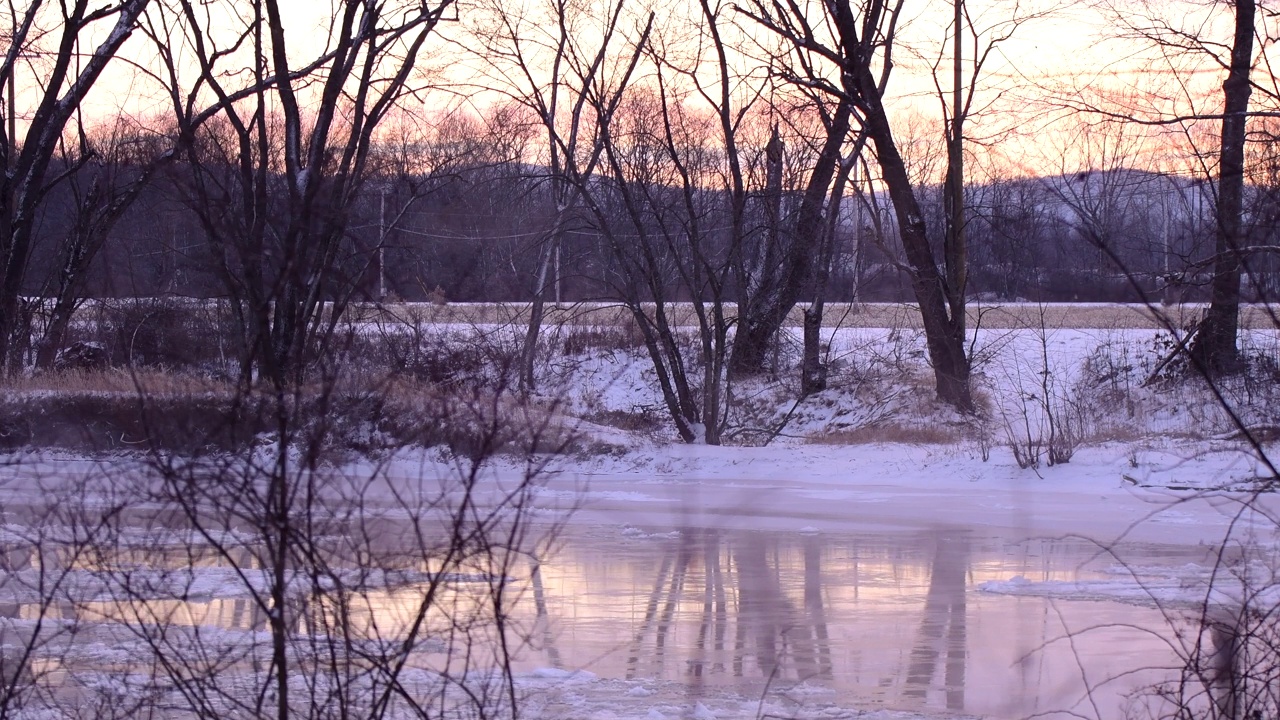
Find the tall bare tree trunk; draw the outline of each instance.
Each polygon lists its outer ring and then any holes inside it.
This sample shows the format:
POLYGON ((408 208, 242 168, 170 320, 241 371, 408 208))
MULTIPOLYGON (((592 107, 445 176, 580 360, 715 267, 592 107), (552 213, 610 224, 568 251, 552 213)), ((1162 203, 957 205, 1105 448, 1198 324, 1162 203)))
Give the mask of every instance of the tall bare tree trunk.
POLYGON ((967 257, 965 220, 963 133, 966 114, 963 98, 963 57, 962 50, 963 0, 954 0, 953 92, 951 125, 948 146, 948 167, 945 208, 946 226, 944 257, 947 297, 953 334, 957 334, 963 345, 966 322, 967 257))
POLYGON ((851 174, 856 167, 865 143, 865 135, 859 137, 853 149, 842 163, 831 193, 827 214, 827 221, 813 285, 813 303, 804 311, 803 350, 801 373, 801 394, 806 397, 826 389, 828 369, 821 359, 821 330, 824 314, 826 297, 835 256, 836 231, 839 226, 843 196, 851 174))
POLYGON ((1211 303, 1198 329, 1190 353, 1198 368, 1212 376, 1238 371, 1240 360, 1237 344, 1242 266, 1239 250, 1242 245, 1242 211, 1244 188, 1244 150, 1249 99, 1251 92, 1250 79, 1256 6, 1254 0, 1235 0, 1235 30, 1228 76, 1223 86, 1224 110, 1221 133, 1214 273, 1211 289, 1211 303))
MULTIPOLYGON (((530 315, 522 348, 519 387, 522 393, 529 393, 535 389, 536 379, 535 373, 538 342, 544 317, 549 271, 555 247, 554 243, 548 242, 542 249, 535 289, 530 311, 530 315)), ((557 229, 559 225, 559 219, 557 219, 557 229)))
POLYGON ((850 130, 852 115, 851 103, 841 101, 833 114, 822 149, 807 184, 792 235, 778 264, 761 268, 761 280, 745 300, 741 313, 729 369, 732 375, 745 375, 759 372, 763 369, 768 347, 809 283, 825 232, 826 202, 828 190, 840 164, 841 156, 840 150, 850 130))
MULTIPOLYGON (((965 348, 965 330, 964 315, 954 316, 949 313, 948 292, 929 245, 924 217, 915 194, 905 163, 894 141, 890 125, 878 94, 866 92, 867 102, 865 129, 875 148, 885 184, 893 204, 905 253, 910 267, 912 287, 921 313, 929 356, 934 370, 937 396, 942 400, 963 411, 971 411, 974 407, 969 380, 970 365, 965 348)), ((863 87, 874 89, 874 82, 868 70, 864 70, 863 87)))

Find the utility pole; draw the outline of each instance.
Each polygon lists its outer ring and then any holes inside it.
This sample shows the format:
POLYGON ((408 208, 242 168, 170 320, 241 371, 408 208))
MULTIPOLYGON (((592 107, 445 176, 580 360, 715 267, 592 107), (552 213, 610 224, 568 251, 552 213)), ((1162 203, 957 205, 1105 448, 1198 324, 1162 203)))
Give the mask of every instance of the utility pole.
POLYGON ((944 253, 947 300, 955 333, 963 335, 965 322, 964 296, 967 283, 967 254, 965 244, 965 217, 963 151, 963 131, 964 119, 962 31, 964 16, 964 0, 953 0, 954 13, 953 24, 953 93, 951 115, 951 135, 948 150, 948 172, 946 193, 947 224, 944 253))
MULTIPOLYGON (((5 108, 7 119, 8 145, 5 149, 7 154, 6 172, 16 164, 16 76, 18 68, 16 61, 10 69, 8 79, 8 100, 5 108)), ((18 20, 16 11, 11 17, 11 30, 10 38, 13 42, 17 38, 18 20)))
POLYGON ((384 302, 386 297, 386 277, 385 254, 386 235, 387 231, 385 218, 387 187, 384 183, 381 188, 380 197, 378 260, 379 273, 378 278, 378 303, 384 302))
POLYGON ((852 252, 852 283, 851 302, 855 307, 859 301, 860 287, 860 260, 862 245, 863 197, 858 175, 860 163, 855 162, 852 169, 851 176, 854 190, 855 206, 854 238, 852 252))

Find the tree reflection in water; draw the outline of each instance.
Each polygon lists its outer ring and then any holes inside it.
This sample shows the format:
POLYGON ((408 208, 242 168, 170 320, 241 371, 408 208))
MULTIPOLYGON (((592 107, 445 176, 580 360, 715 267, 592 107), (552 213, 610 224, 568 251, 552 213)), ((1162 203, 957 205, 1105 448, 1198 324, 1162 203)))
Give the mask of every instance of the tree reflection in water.
POLYGON ((925 698, 934 683, 939 664, 943 666, 943 683, 947 710, 963 710, 965 702, 966 644, 966 581, 969 565, 969 544, 964 534, 939 531, 933 535, 934 552, 924 613, 910 657, 904 693, 907 697, 925 698))
MULTIPOLYGON (((823 566, 824 551, 830 551, 819 536, 766 533, 726 533, 710 530, 685 529, 678 540, 667 543, 628 652, 627 678, 669 677, 668 659, 684 663, 677 671, 698 683, 717 674, 737 678, 764 678, 771 682, 796 682, 834 674, 823 566)), ((947 710, 964 710, 967 652, 966 591, 970 560, 969 540, 963 533, 940 530, 924 538, 922 544, 929 554, 927 589, 921 618, 903 669, 884 681, 916 704, 941 691, 947 710)))
POLYGON ((548 610, 547 595, 542 578, 541 563, 535 558, 530 558, 530 580, 532 587, 535 606, 534 636, 539 640, 553 668, 563 669, 564 663, 552 629, 552 625, 548 610))
POLYGON ((692 647, 682 673, 699 680, 714 674, 798 681, 815 676, 831 676, 831 655, 824 603, 821 544, 817 537, 805 537, 802 549, 803 574, 798 587, 788 580, 796 568, 783 559, 795 550, 776 535, 753 533, 725 535, 717 531, 685 529, 677 542, 668 544, 645 606, 644 615, 632 640, 627 665, 627 678, 664 675, 668 647, 677 641, 678 617, 697 611, 696 636, 687 640, 692 647), (732 648, 727 642, 732 630, 732 648))
MULTIPOLYGON (((1159 671, 1136 676, 1132 671, 1168 654, 1168 643, 1159 633, 1167 621, 1160 611, 1124 603, 1074 602, 973 591, 976 583, 1022 577, 1052 583, 1113 582, 1113 570, 1098 558, 1097 545, 1084 540, 1011 539, 989 535, 984 529, 949 526, 851 534, 685 528, 676 534, 661 524, 649 531, 628 527, 611 543, 593 532, 544 566, 546 611, 561 640, 558 655, 538 659, 642 683, 637 698, 674 690, 688 707, 703 699, 710 708, 727 694, 772 705, 770 712, 786 717, 787 708, 829 702, 861 708, 1003 717, 1059 716, 1120 717, 1132 691, 1165 678, 1159 671), (1082 661, 1098 676, 1118 678, 1092 696, 1081 683, 1082 661), (1078 627, 1100 628, 1080 635, 1078 627)), ((1174 568, 1203 563, 1204 548, 1141 547, 1135 567, 1174 568)))

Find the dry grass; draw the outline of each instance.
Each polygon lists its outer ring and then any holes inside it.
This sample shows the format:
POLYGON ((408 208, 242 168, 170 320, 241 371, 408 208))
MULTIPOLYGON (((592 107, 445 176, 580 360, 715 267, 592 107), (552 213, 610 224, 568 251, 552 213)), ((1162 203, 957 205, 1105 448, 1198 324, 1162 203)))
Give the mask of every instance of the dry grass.
MULTIPOLYGON (((1071 328, 1088 329, 1164 329, 1167 322, 1182 328, 1197 319, 1204 308, 1200 305, 1167 306, 1158 309, 1159 317, 1145 306, 1132 304, 1082 304, 1047 304, 970 305, 968 312, 968 326, 992 329, 1013 329, 1042 326, 1053 329, 1071 328)), ((380 307, 369 305, 353 308, 352 317, 362 322, 406 320, 427 324, 523 324, 528 321, 528 303, 477 303, 438 305, 423 303, 402 303, 380 307)), ((846 304, 828 303, 824 319, 826 327, 879 328, 921 328, 920 317, 915 305, 876 303, 846 304)), ((581 303, 547 308, 545 321, 549 325, 580 326, 610 326, 631 322, 629 311, 615 304, 581 303)), ((1241 307, 1241 327, 1259 329, 1280 327, 1269 308, 1255 305, 1241 307)), ((691 326, 697 323, 689 304, 673 304, 668 311, 678 325, 691 326)), ((788 317, 788 325, 799 328, 803 319, 803 306, 797 306, 788 317)))
MULTIPOLYGON (((1124 424, 1115 423, 1102 427, 1094 427, 1088 428, 1082 439, 1082 444, 1099 445, 1107 443, 1132 444, 1148 439, 1152 434, 1134 423, 1124 424)), ((1192 439, 1199 436, 1189 431, 1161 431, 1158 436, 1166 438, 1183 438, 1192 439)))
MULTIPOLYGON (((130 397, 173 398, 192 396, 207 396, 230 397, 240 390, 233 382, 180 371, 148 368, 135 369, 110 368, 102 370, 78 370, 48 371, 0 380, 0 387, 10 395, 58 394, 63 395, 126 395, 130 397)), ((397 404, 419 406, 439 400, 443 395, 436 385, 399 374, 383 373, 347 373, 341 376, 333 388, 340 395, 378 394, 397 404)), ((300 394, 302 398, 319 396, 321 387, 304 387, 300 394)))
MULTIPOLYGON (((275 431, 277 407, 271 395, 239 395, 234 384, 174 372, 110 370, 51 372, 9 380, 0 394, 0 449, 44 447, 91 453, 145 450, 154 447, 183 452, 244 451, 259 436, 275 431)), ((306 387, 289 405, 302 441, 320 443, 326 459, 341 460, 354 455, 376 455, 402 446, 446 447, 459 456, 512 452, 564 453, 582 451, 580 439, 554 408, 523 402, 509 394, 471 388, 446 387, 404 376, 360 373, 341 377, 328 394, 320 384, 306 387)))
MULTIPOLYGON (((1199 317, 1205 306, 1198 304, 1160 306, 1154 311, 1164 318, 1157 318, 1150 308, 1139 304, 1094 303, 1030 304, 971 303, 968 309, 968 326, 1001 329, 1040 327, 1042 315, 1045 328, 1113 329, 1163 329, 1167 322, 1182 328, 1199 317)), ((530 303, 402 303, 358 303, 350 305, 344 318, 351 323, 400 323, 410 325, 524 325, 528 319, 530 303)), ((883 328, 921 328, 919 312, 912 303, 827 303, 824 318, 826 327, 883 328)), ((632 323, 629 310, 617 303, 584 303, 545 306, 545 323, 549 326, 613 326, 632 323)), ((1272 308, 1262 305, 1248 305, 1241 308, 1241 326, 1255 329, 1280 327, 1272 308)), ((689 303, 670 303, 667 311, 677 326, 696 326, 696 318, 689 303)), ((216 302, 191 299, 167 299, 173 306, 193 313, 213 307, 216 302)), ((87 323, 97 317, 98 304, 91 301, 84 304, 77 317, 87 323)), ((801 327, 804 305, 799 305, 789 314, 787 325, 801 327)), ((128 301, 116 301, 111 307, 126 307, 128 301)), ((736 313, 734 304, 727 304, 728 315, 736 313)), ((142 298, 135 302, 145 303, 153 299, 142 298)))
POLYGON ((139 369, 132 372, 124 369, 74 370, 42 372, 27 376, 7 378, 0 387, 12 394, 30 394, 49 393, 75 395, 98 394, 126 394, 136 397, 139 393, 151 397, 173 397, 197 395, 228 395, 235 390, 230 383, 190 374, 154 369, 139 369))
POLYGON ((850 445, 883 443, 925 445, 942 445, 958 443, 968 435, 968 430, 963 427, 952 427, 935 423, 905 424, 894 422, 886 422, 849 429, 837 430, 808 438, 809 444, 830 445, 850 445))

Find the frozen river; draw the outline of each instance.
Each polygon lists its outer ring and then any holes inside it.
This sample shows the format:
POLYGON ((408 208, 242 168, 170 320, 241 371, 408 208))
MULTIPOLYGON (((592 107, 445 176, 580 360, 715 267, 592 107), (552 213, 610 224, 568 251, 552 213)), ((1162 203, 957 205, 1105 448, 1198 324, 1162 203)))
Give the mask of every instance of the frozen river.
MULTIPOLYGON (((567 701, 548 683, 550 717, 697 717, 700 702, 706 717, 855 717, 860 710, 915 716, 1140 718, 1160 715, 1152 686, 1178 677, 1201 635, 1202 613, 1209 584, 1232 586, 1230 566, 1254 568, 1265 579, 1249 590, 1270 603, 1276 526, 1272 497, 1135 486, 1127 479, 1129 460, 1111 450, 1090 451, 1042 478, 956 453, 894 447, 841 450, 808 446, 780 451, 734 449, 731 463, 717 462, 716 451, 695 451, 658 462, 659 472, 560 477, 544 498, 583 498, 561 540, 530 578, 522 610, 538 617, 522 667, 589 671, 597 679, 575 683, 567 701)), ((1174 458, 1167 465, 1177 476, 1225 474, 1214 458, 1191 465, 1174 458)), ((1202 661, 1212 656, 1212 644, 1202 647, 1202 661)))
MULTIPOLYGON (((1154 600, 1012 596, 983 590, 1014 578, 1027 583, 1131 583, 1137 579, 1093 543, 1079 539, 1008 538, 961 526, 851 534, 658 527, 574 525, 562 530, 540 561, 530 555, 510 566, 508 634, 517 647, 515 668, 525 708, 534 716, 563 718, 756 717, 851 717, 864 710, 903 711, 907 716, 1060 717, 1119 718, 1146 686, 1167 678, 1178 660, 1162 637, 1170 635, 1169 619, 1192 621, 1191 608, 1157 610, 1154 600)), ((259 639, 267 626, 265 616, 228 575, 231 564, 207 554, 188 582, 202 591, 145 604, 147 613, 181 611, 179 624, 259 639)), ((116 602, 93 590, 91 602, 60 601, 48 617, 74 623, 89 645, 109 644, 116 626, 136 623, 141 604, 116 602)), ((1212 548, 1132 543, 1116 553, 1145 577, 1210 564, 1212 548)), ((375 594, 368 622, 393 639, 422 596, 412 584, 375 594)), ((133 560, 169 566, 190 560, 188 549, 138 554, 133 560)), ((0 602, 0 617, 34 619, 40 610, 33 602, 0 602)), ((129 651, 70 662, 72 672, 97 663, 122 665, 129 651)), ((9 567, 21 571, 35 559, 10 552, 9 567)), ((426 666, 446 661, 439 652, 420 659, 426 666)))
MULTIPOLYGON (((726 698, 768 699, 768 708, 809 717, 861 708, 991 717, 1120 717, 1132 693, 1165 677, 1176 657, 1158 635, 1168 630, 1167 618, 1151 603, 1007 596, 978 590, 984 582, 1019 577, 1031 582, 1115 581, 1123 572, 1113 557, 1083 539, 995 539, 971 528, 940 527, 917 531, 846 535, 811 533, 626 527, 575 528, 530 577, 530 591, 521 604, 538 618, 522 663, 528 668, 586 669, 600 678, 633 682, 635 689, 616 698, 601 698, 584 682, 562 711, 587 716, 612 708, 627 716, 691 708, 701 701, 711 714, 744 713, 751 704, 734 706, 726 698)), ((1209 561, 1204 548, 1135 544, 1122 550, 1125 560, 1150 572, 1209 561)))
MULTIPOLYGON (((485 521, 489 539, 475 560, 444 566, 431 514, 410 521, 407 505, 332 506, 340 518, 308 516, 315 529, 293 541, 304 555, 286 562, 317 574, 284 572, 292 678, 298 698, 329 697, 330 668, 362 668, 345 693, 375 682, 387 657, 405 662, 393 692, 408 698, 430 697, 442 676, 468 691, 492 672, 495 622, 501 625, 513 660, 508 694, 518 698, 523 717, 594 720, 865 717, 1113 718, 1153 716, 1151 687, 1177 677, 1189 639, 1200 638, 1199 605, 1216 568, 1269 568, 1260 556, 1236 560, 1244 548, 1276 547, 1270 500, 1229 492, 1171 492, 1112 478, 1110 453, 1083 454, 1066 477, 1050 480, 959 457, 898 448, 881 452, 799 448, 769 454, 734 448, 734 465, 706 455, 665 458, 660 473, 560 473, 529 496, 520 514, 497 513, 485 521), (1237 534, 1220 556, 1227 527, 1237 534), (789 473, 782 463, 816 470, 789 473)), ((193 534, 188 517, 144 503, 117 511, 90 492, 77 512, 35 513, 38 493, 14 491, 6 505, 0 619, 7 663, 37 628, 44 634, 25 661, 38 682, 37 705, 95 702, 130 717, 122 700, 154 694, 154 702, 192 702, 173 694, 185 684, 217 689, 206 711, 171 716, 222 716, 252 688, 267 699, 272 662, 268 559, 261 529, 235 514, 193 534)), ((500 692, 483 700, 491 710, 505 702, 500 692)), ((481 485, 502 493, 501 478, 481 485)))

